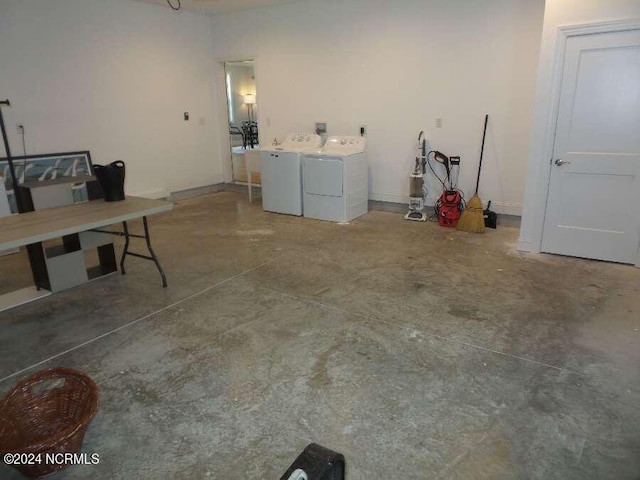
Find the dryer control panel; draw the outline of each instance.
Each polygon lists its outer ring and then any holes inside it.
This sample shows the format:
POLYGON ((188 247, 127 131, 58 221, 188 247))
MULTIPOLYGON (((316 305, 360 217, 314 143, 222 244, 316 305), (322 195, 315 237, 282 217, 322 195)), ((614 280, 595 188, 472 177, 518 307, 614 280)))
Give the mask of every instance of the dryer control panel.
POLYGON ((366 138, 359 136, 332 136, 327 139, 324 148, 325 151, 340 152, 340 151, 359 152, 365 151, 366 145, 366 138))

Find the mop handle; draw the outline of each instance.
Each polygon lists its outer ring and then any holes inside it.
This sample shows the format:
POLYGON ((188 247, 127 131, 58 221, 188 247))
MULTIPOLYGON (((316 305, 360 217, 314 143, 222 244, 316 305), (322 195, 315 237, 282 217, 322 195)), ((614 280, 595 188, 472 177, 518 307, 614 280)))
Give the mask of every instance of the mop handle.
POLYGON ((487 127, 489 115, 488 117, 488 113, 485 117, 484 129, 482 143, 478 173, 475 194, 476 195, 478 194, 479 184, 481 172, 483 157, 485 142, 487 127))

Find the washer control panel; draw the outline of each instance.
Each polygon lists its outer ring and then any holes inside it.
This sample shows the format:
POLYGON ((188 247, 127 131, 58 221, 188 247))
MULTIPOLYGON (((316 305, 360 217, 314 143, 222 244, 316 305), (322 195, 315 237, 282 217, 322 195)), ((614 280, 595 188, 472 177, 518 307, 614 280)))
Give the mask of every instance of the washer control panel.
POLYGON ((280 147, 310 147, 308 148, 320 147, 322 143, 321 137, 314 133, 289 133, 285 138, 280 147))

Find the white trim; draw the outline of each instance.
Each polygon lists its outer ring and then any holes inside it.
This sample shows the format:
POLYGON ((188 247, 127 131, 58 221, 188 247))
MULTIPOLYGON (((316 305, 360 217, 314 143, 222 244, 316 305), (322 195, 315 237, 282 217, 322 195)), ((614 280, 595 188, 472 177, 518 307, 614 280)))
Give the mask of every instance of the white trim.
MULTIPOLYGON (((220 140, 219 145, 219 156, 223 174, 223 182, 228 183, 233 182, 233 174, 231 152, 231 145, 229 133, 229 120, 228 105, 226 87, 225 64, 231 62, 254 61, 254 74, 256 81, 256 97, 260 99, 258 66, 259 64, 258 55, 235 55, 230 57, 219 57, 214 60, 214 94, 218 104, 219 136, 220 140)), ((261 117, 261 108, 258 108, 257 114, 255 119, 258 124, 258 130, 260 133, 261 117)))
POLYGON ((638 232, 639 244, 638 249, 636 255, 635 267, 638 268, 640 268, 640 228, 638 232))
POLYGON ((599 33, 606 33, 640 29, 640 18, 636 19, 630 19, 598 22, 570 25, 563 25, 558 27, 559 32, 567 37, 583 35, 589 35, 599 33))
POLYGON ((532 245, 532 242, 522 240, 518 240, 517 243, 517 250, 525 252, 534 253, 540 253, 539 251, 535 251, 535 250, 532 245))
MULTIPOLYGON (((535 253, 540 253, 541 249, 551 171, 550 164, 555 141, 555 132, 557 120, 565 52, 568 38, 576 36, 640 29, 640 19, 629 19, 601 22, 558 26, 555 41, 550 85, 551 87, 548 103, 540 108, 546 108, 546 118, 542 146, 534 137, 537 132, 535 122, 532 128, 532 138, 530 150, 528 175, 533 177, 530 191, 526 192, 525 203, 523 207, 523 226, 518 244, 519 250, 535 253)), ((539 73, 538 82, 545 80, 539 73)), ((539 84, 537 96, 541 94, 541 88, 539 84)), ((640 263, 640 252, 637 261, 640 263)))
POLYGON ((231 154, 231 147, 229 135, 228 103, 226 97, 226 91, 225 60, 216 60, 214 67, 214 75, 213 88, 217 106, 218 126, 218 136, 220 140, 218 144, 218 155, 220 164, 222 168, 223 177, 225 182, 231 181, 232 177, 231 154))

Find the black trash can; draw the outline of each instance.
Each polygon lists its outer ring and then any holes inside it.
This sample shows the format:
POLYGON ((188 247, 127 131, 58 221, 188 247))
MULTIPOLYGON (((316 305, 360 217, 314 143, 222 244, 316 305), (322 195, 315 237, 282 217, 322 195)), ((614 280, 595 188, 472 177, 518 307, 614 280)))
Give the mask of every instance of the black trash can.
POLYGON ((93 165, 95 174, 104 194, 104 200, 108 202, 117 201, 125 200, 124 188, 125 172, 125 162, 118 160, 106 165, 93 165))

